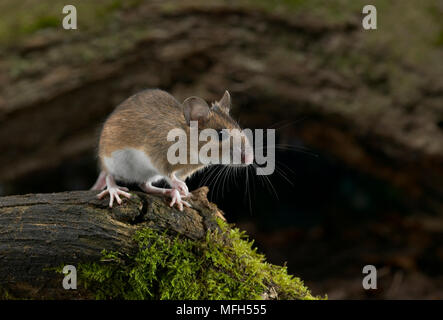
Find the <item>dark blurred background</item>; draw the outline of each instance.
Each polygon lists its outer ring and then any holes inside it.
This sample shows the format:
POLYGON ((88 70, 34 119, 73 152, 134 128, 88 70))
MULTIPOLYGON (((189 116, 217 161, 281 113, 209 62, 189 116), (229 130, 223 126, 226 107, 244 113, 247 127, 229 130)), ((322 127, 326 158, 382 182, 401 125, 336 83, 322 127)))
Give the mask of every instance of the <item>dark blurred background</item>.
MULTIPOLYGON (((146 88, 158 87, 170 92, 180 100, 196 94, 209 101, 218 100, 227 88, 231 93, 234 105, 232 112, 244 128, 276 128, 277 136, 276 172, 271 177, 261 178, 244 172, 223 176, 223 183, 209 179, 210 199, 223 209, 228 220, 246 231, 273 264, 287 263, 290 273, 302 278, 315 294, 328 294, 330 299, 443 299, 443 1, 421 0, 370 1, 378 10, 378 30, 362 29, 362 9, 367 1, 271 0, 204 1, 200 0, 166 1, 69 1, 77 7, 78 30, 64 30, 61 26, 63 1, 2 0, 0 6, 0 195, 51 192, 88 189, 98 174, 95 150, 101 124, 114 107, 132 94, 146 88), (362 289, 362 267, 373 263, 378 269, 378 290, 362 289)), ((196 189, 213 170, 194 175, 188 184, 196 189)))

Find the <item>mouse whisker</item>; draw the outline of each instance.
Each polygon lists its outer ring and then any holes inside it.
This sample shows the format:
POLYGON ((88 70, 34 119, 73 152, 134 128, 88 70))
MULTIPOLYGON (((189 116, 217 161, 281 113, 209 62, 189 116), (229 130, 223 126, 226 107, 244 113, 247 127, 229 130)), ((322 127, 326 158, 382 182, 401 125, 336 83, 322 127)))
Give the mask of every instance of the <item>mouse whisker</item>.
MULTIPOLYGON (((302 147, 298 146, 284 145, 286 146, 280 145, 274 145, 275 149, 281 151, 292 151, 302 153, 314 157, 318 158, 320 156, 319 155, 311 151, 307 148, 302 147)), ((257 147, 256 146, 255 151, 262 150, 266 150, 266 148, 264 147, 257 147)))
MULTIPOLYGON (((279 199, 276 190, 273 185, 270 179, 265 175, 258 175, 260 178, 261 184, 267 188, 269 192, 274 194, 277 200, 279 199)), ((258 168, 258 166, 254 164, 254 167, 257 168, 258 168)))

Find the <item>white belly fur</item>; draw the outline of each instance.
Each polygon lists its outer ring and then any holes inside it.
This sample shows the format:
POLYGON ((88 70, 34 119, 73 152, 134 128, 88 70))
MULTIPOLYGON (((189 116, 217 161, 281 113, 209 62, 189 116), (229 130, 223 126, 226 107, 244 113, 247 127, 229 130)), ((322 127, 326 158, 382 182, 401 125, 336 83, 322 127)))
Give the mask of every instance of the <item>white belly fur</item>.
POLYGON ((154 179, 161 174, 158 171, 153 165, 149 157, 143 151, 132 148, 124 148, 126 149, 117 150, 112 153, 110 157, 104 157, 104 163, 108 172, 113 175, 116 179, 128 182, 134 182, 143 183, 154 179))

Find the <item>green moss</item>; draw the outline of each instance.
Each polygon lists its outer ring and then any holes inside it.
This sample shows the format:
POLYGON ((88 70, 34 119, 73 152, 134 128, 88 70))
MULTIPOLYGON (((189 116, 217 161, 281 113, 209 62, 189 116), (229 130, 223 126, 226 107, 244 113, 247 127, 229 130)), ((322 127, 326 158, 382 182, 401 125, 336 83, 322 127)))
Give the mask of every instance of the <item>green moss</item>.
POLYGON ((264 256, 258 253, 244 233, 236 229, 230 229, 220 222, 223 227, 223 234, 209 233, 204 241, 195 241, 178 237, 173 238, 148 228, 138 231, 135 238, 138 244, 138 251, 133 255, 125 255, 115 252, 103 252, 102 261, 79 265, 79 284, 95 294, 97 299, 260 299, 263 293, 271 286, 280 299, 315 299, 300 279, 288 275, 286 268, 267 263, 264 256))
POLYGON ((100 17, 105 17, 114 12, 122 9, 123 7, 123 5, 122 0, 113 0, 111 1, 102 7, 100 7, 97 11, 97 15, 100 17))
POLYGON ((62 27, 62 21, 66 14, 63 14, 62 10, 65 5, 69 4, 73 5, 77 8, 78 26, 81 32, 88 31, 100 31, 106 29, 109 23, 115 23, 117 19, 116 14, 120 11, 135 8, 143 3, 143 0, 106 0, 94 1, 72 0, 67 3, 63 0, 40 1, 28 0, 21 1, 21 5, 17 5, 17 1, 13 0, 2 0, 0 3, 0 10, 2 17, 0 20, 0 46, 7 46, 15 44, 33 34, 37 31, 44 28, 53 28, 55 32, 63 32, 63 36, 72 35, 77 33, 73 31, 67 34, 62 27))
POLYGON ((58 17, 52 16, 41 16, 32 23, 27 25, 23 26, 22 31, 24 33, 32 33, 41 29, 58 27, 60 24, 60 20, 58 17))
POLYGON ((11 300, 15 298, 13 297, 12 297, 6 289, 0 287, 0 300, 11 300))
POLYGON ((439 31, 434 42, 435 45, 439 47, 443 46, 443 29, 439 31))

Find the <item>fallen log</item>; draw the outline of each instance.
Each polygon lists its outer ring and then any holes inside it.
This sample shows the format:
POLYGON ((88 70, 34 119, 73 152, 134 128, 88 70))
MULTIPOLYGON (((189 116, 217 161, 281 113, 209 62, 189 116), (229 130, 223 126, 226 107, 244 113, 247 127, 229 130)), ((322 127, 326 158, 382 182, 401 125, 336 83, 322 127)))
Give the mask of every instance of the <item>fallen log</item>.
MULTIPOLYGON (((50 269, 62 265, 75 265, 82 261, 100 260, 102 249, 115 250, 126 253, 134 249, 133 235, 136 230, 148 225, 160 230, 167 229, 174 233, 183 235, 194 240, 200 239, 205 236, 207 230, 214 230, 217 226, 214 220, 215 215, 221 216, 221 212, 206 199, 207 188, 201 188, 194 192, 191 202, 193 207, 182 212, 169 207, 166 199, 156 196, 138 193, 120 206, 109 209, 106 200, 97 200, 95 191, 80 191, 46 194, 36 194, 2 197, 0 203, 0 285, 21 293, 46 291, 51 286, 56 274, 50 269)), ((63 290, 60 281, 57 289, 63 290)))
MULTIPOLYGON (((171 208, 167 199, 159 196, 133 192, 132 198, 113 208, 108 208, 108 199, 98 200, 95 191, 80 191, 46 194, 34 194, 0 197, 0 298, 63 299, 85 299, 97 297, 95 290, 100 292, 99 298, 122 298, 103 293, 96 283, 93 287, 82 286, 75 290, 67 290, 62 286, 64 276, 61 272, 62 267, 68 265, 77 266, 90 263, 94 269, 103 258, 103 249, 107 252, 116 252, 123 257, 134 255, 141 249, 134 236, 139 230, 155 230, 161 238, 167 233, 167 239, 186 238, 189 244, 195 243, 203 248, 209 244, 208 234, 224 234, 219 222, 224 220, 223 214, 216 205, 209 202, 206 197, 208 189, 204 187, 194 191, 189 201, 193 208, 186 208, 181 212, 175 208, 171 208)), ((270 278, 266 280, 267 286, 260 294, 265 298, 277 298, 279 289, 281 293, 280 298, 311 298, 309 291, 297 282, 297 290, 286 292, 282 285, 270 278)), ((216 272, 226 272, 232 286, 242 288, 245 284, 236 277, 231 277, 232 271, 225 270, 236 265, 242 259, 235 256, 234 245, 227 239, 217 245, 217 250, 227 248, 226 269, 214 262, 216 272)), ((156 244, 162 260, 168 259, 168 242, 162 241, 167 244, 164 248, 156 244)), ((270 264, 262 264, 271 274, 286 273, 286 269, 269 269, 270 264)), ((213 268, 209 250, 202 255, 210 258, 204 269, 213 268)), ((245 252, 253 259, 262 260, 253 250, 245 252)), ((169 293, 163 290, 159 298, 169 298, 169 293)), ((170 297, 188 297, 185 293, 176 293, 170 297)), ((213 289, 210 297, 220 296, 213 289)), ((130 283, 130 275, 122 274, 129 279, 124 284, 130 283)), ((244 270, 234 273, 243 274, 244 270)), ((108 280, 113 281, 112 274, 108 280)), ((184 261, 190 261, 188 256, 184 261)), ((195 254, 190 250, 189 255, 195 254)))

